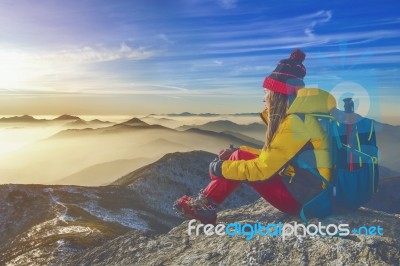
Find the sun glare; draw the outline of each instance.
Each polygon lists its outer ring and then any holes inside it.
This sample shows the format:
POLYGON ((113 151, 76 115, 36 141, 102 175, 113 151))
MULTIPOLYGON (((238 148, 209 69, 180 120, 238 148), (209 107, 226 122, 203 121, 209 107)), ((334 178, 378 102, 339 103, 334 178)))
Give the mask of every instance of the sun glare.
POLYGON ((13 52, 9 53, 4 52, 0 52, 0 89, 15 89, 20 87, 24 82, 27 76, 28 72, 26 66, 26 61, 22 56, 17 53, 13 52))

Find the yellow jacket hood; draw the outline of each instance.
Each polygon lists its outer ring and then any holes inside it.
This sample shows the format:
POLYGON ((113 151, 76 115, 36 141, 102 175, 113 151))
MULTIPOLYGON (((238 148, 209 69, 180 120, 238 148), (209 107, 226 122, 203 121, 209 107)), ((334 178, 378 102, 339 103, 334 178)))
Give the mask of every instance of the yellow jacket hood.
POLYGON ((288 109, 287 114, 302 113, 306 114, 315 113, 330 113, 331 110, 336 107, 336 101, 334 97, 329 93, 323 90, 316 88, 303 88, 298 91, 296 97, 288 109))

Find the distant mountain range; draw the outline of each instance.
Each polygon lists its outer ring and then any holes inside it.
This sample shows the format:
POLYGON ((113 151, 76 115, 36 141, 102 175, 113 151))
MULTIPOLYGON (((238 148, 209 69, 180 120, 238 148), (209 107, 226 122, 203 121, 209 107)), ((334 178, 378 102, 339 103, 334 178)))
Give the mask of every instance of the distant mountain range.
POLYGON ((74 120, 82 120, 78 117, 69 115, 64 114, 66 115, 62 115, 53 119, 37 119, 32 116, 26 115, 20 116, 6 117, 0 118, 0 122, 11 122, 9 123, 16 122, 44 122, 55 121, 74 120))
POLYGON ((266 129, 265 125, 264 125, 260 123, 253 123, 246 125, 240 125, 228 120, 217 120, 219 121, 214 121, 208 122, 202 125, 187 125, 176 128, 179 130, 185 130, 191 128, 196 128, 220 132, 227 131, 234 131, 238 132, 243 131, 265 131, 266 129))
MULTIPOLYGON (((143 157, 156 159, 167 153, 178 151, 204 150, 215 153, 231 144, 238 146, 245 145, 257 148, 262 148, 265 134, 265 125, 254 123, 246 125, 237 124, 226 120, 213 121, 205 124, 179 127, 179 131, 158 125, 151 125, 135 117, 122 123, 109 125, 105 124, 98 128, 87 127, 64 130, 48 138, 32 144, 12 153, 0 157, 0 174, 4 183, 40 183, 53 184, 59 180, 69 176, 68 181, 61 184, 98 185, 113 181, 110 179, 96 178, 94 169, 101 169, 100 165, 104 163, 143 157), (87 178, 73 178, 90 168, 87 178)), ((380 149, 380 169, 382 177, 398 176, 400 170, 400 166, 397 159, 400 155, 398 151, 400 126, 392 126, 378 123, 377 127, 378 145, 380 149)), ((81 124, 86 122, 74 116, 64 115, 57 118, 57 121, 69 121, 66 123, 74 123, 81 124)), ((30 120, 34 118, 22 117, 18 119, 30 120)), ((116 171, 117 175, 125 172, 116 171)), ((136 168, 130 168, 126 170, 133 170, 136 168)))
POLYGON ((65 114, 63 115, 62 115, 52 120, 57 120, 55 121, 60 120, 80 120, 82 119, 76 116, 73 116, 65 114))
POLYGON ((221 133, 225 134, 230 135, 243 140, 249 143, 255 144, 249 146, 258 147, 263 147, 264 145, 264 141, 259 140, 248 136, 237 132, 229 131, 222 131, 221 133))
POLYGON ((41 122, 47 122, 50 120, 42 119, 36 119, 33 117, 28 115, 24 115, 22 116, 6 117, 0 118, 0 122, 3 123, 24 123, 41 122))
POLYGON ((242 145, 247 145, 261 147, 263 143, 258 140, 236 132, 228 131, 227 129, 235 130, 248 133, 260 131, 264 133, 265 128, 262 124, 254 123, 247 125, 239 125, 229 121, 218 121, 212 122, 199 126, 183 126, 178 128, 178 131, 158 125, 150 125, 137 118, 133 118, 125 122, 106 127, 95 129, 86 128, 84 129, 72 129, 64 130, 49 138, 52 139, 56 139, 68 137, 79 137, 91 135, 106 134, 117 134, 127 132, 134 132, 140 130, 159 130, 178 133, 182 131, 204 135, 227 140, 233 143, 239 143, 242 145))
MULTIPOLYGON (((260 114, 258 113, 245 113, 227 114, 208 113, 202 113, 198 114, 187 112, 181 112, 183 113, 174 114, 176 113, 165 114, 166 116, 177 117, 188 117, 193 116, 208 117, 227 116, 257 116, 260 114)), ((154 113, 153 115, 155 115, 154 113)))
POLYGON ((12 124, 17 123, 15 124, 34 125, 55 125, 62 124, 67 127, 79 128, 86 127, 96 127, 106 125, 110 125, 114 123, 107 121, 103 121, 96 119, 90 121, 86 121, 78 117, 65 114, 52 119, 37 119, 32 116, 26 115, 20 116, 6 117, 0 118, 0 124, 12 124))
MULTIPOLYGON (((141 130, 148 129, 160 129, 169 130, 171 129, 158 125, 150 125, 146 123, 135 117, 127 121, 118 124, 114 124, 94 129, 90 128, 76 129, 67 129, 59 132, 51 137, 49 137, 53 139, 57 138, 76 137, 101 134, 114 134, 129 131, 141 129, 141 130)), ((79 121, 78 119, 75 123, 79 121)))
MULTIPOLYGON (((69 176, 68 180, 63 180, 61 184, 90 185, 90 180, 94 180, 92 185, 99 185, 102 178, 97 179, 91 174, 80 182, 79 178, 73 177, 95 165, 99 165, 108 162, 144 157, 149 158, 158 158, 167 153, 178 151, 204 150, 215 153, 231 144, 238 146, 245 145, 261 148, 263 143, 249 137, 242 138, 240 134, 219 132, 199 129, 189 129, 185 131, 179 131, 158 125, 149 125, 136 117, 119 124, 97 128, 72 129, 64 130, 48 138, 35 143, 0 158, 0 174, 4 183, 38 183, 53 184, 59 180, 69 176)), ((92 169, 90 173, 97 172, 92 169)))
POLYGON ((400 126, 394 126, 380 123, 376 123, 377 144, 380 152, 379 156, 379 160, 382 166, 384 166, 389 169, 398 173, 400 172, 400 166, 399 162, 400 154, 400 126))
POLYGON ((186 130, 191 128, 195 128, 205 130, 217 132, 226 132, 226 131, 230 132, 237 133, 251 137, 259 141, 264 141, 266 129, 266 126, 260 123, 253 123, 246 125, 240 125, 228 120, 220 120, 216 121, 209 122, 201 125, 187 125, 178 127, 177 130, 186 130))
POLYGON ((150 125, 146 123, 138 118, 135 117, 131 119, 122 123, 122 124, 132 126, 148 126, 150 125))

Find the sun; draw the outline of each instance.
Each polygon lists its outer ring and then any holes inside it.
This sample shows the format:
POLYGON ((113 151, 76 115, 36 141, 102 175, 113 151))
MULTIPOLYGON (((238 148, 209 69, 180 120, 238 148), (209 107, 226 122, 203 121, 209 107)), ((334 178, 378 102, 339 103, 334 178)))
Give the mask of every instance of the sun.
POLYGON ((20 87, 24 82, 28 73, 26 67, 27 62, 22 55, 14 52, 6 52, 0 51, 0 89, 16 89, 20 87))

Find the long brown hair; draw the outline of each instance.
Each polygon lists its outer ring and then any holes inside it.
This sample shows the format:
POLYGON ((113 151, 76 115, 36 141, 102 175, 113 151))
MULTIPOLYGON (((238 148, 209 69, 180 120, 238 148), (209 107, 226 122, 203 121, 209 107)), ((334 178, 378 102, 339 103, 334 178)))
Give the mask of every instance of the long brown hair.
POLYGON ((288 96, 284 94, 270 91, 267 97, 266 101, 268 108, 268 122, 266 134, 266 141, 263 150, 270 148, 270 144, 279 126, 284 118, 285 118, 288 107, 288 96))

